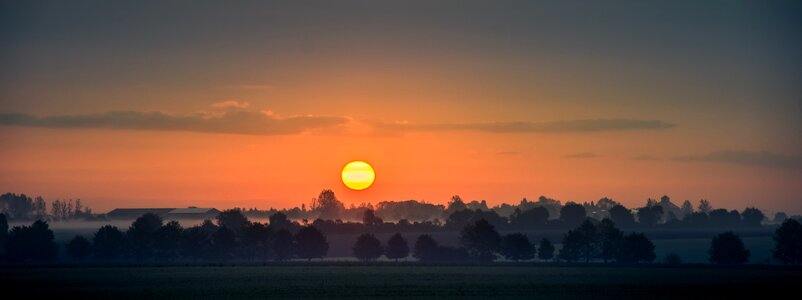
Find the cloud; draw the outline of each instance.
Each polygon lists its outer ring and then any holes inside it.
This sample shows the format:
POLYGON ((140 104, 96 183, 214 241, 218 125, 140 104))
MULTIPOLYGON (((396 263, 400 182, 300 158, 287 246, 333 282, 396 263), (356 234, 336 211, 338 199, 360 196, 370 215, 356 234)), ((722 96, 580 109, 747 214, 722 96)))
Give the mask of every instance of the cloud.
POLYGON ((60 115, 41 117, 25 114, 0 114, 0 125, 54 128, 89 128, 135 130, 178 131, 256 135, 274 135, 302 133, 309 130, 336 126, 346 123, 350 119, 343 117, 321 116, 306 115, 302 116, 280 117, 259 112, 238 110, 214 114, 204 114, 174 115, 161 112, 117 111, 93 114, 73 115, 60 115))
POLYGON ((619 131, 630 130, 645 130, 666 129, 675 127, 676 125, 657 120, 619 119, 587 119, 585 120, 576 120, 545 122, 529 122, 525 121, 503 122, 463 123, 448 123, 416 124, 406 122, 384 123, 374 123, 377 127, 390 130, 411 131, 441 131, 464 130, 471 130, 500 133, 538 133, 581 132, 619 131))
POLYGON ((658 158, 653 156, 647 155, 640 155, 632 158, 633 160, 650 161, 661 160, 658 158))
POLYGON ((243 102, 232 100, 227 100, 229 101, 224 101, 215 103, 211 105, 212 108, 223 109, 245 109, 249 107, 251 105, 247 102, 243 102))
POLYGON ((787 168, 802 169, 802 156, 789 156, 763 151, 724 150, 720 151, 716 151, 703 155, 693 155, 677 157, 673 160, 680 161, 715 162, 728 163, 742 165, 763 166, 768 167, 787 168))
POLYGON ((594 158, 598 157, 598 155, 594 153, 588 152, 580 152, 582 153, 577 153, 565 155, 562 157, 569 158, 594 158))
POLYGON ((240 84, 238 85, 228 85, 222 86, 220 87, 224 89, 241 90, 268 90, 273 88, 273 86, 272 85, 262 84, 240 84))

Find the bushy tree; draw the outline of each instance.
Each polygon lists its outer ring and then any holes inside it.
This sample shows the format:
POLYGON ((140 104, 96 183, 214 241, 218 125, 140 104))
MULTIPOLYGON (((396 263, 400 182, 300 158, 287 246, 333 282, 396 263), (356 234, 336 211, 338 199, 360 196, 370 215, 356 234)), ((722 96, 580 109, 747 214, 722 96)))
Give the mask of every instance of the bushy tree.
POLYGON ((651 262, 657 257, 654 251, 655 247, 654 245, 643 233, 631 233, 623 238, 618 254, 617 259, 620 262, 630 263, 651 262))
POLYGON ((226 227, 231 230, 236 234, 241 233, 245 226, 247 226, 249 222, 247 217, 244 215, 240 209, 228 209, 219 213, 216 217, 217 225, 221 227, 226 227))
POLYGON ((599 256, 600 246, 597 227, 589 220, 585 220, 581 225, 573 230, 571 230, 564 236, 563 243, 563 247, 560 252, 560 258, 570 262, 574 262, 582 258, 587 264, 593 259, 599 256))
POLYGON ((503 236, 501 247, 501 253, 508 259, 517 261, 522 260, 529 260, 533 259, 536 251, 535 246, 530 241, 526 235, 519 233, 514 233, 503 236))
POLYGON ((138 259, 149 258, 153 256, 154 252, 154 244, 156 232, 162 227, 163 221, 161 217, 152 213, 146 213, 134 221, 126 233, 127 245, 130 247, 131 255, 138 259))
POLYGON ((614 259, 618 256, 624 237, 623 232, 617 228, 612 220, 604 218, 599 225, 598 228, 600 247, 600 257, 605 263, 610 260, 614 259))
POLYGON ((352 249, 355 256, 357 258, 364 261, 369 261, 374 260, 378 258, 382 255, 383 250, 380 241, 372 234, 367 233, 359 236, 356 241, 352 249))
POLYGON ((461 244, 466 248, 470 256, 476 260, 487 261, 491 261, 495 259, 495 255, 501 247, 501 235, 486 220, 482 219, 465 227, 461 232, 460 239, 461 244))
POLYGON ((8 234, 8 224, 6 215, 4 213, 0 213, 0 258, 1 258, 4 252, 5 244, 8 234))
POLYGON ((783 263, 793 265, 798 265, 802 264, 802 224, 793 219, 787 219, 782 224, 775 232, 774 239, 775 243, 775 248, 773 251, 773 257, 783 263))
POLYGON ((209 249, 210 250, 208 254, 212 259, 221 260, 227 260, 233 258, 235 252, 239 245, 237 241, 235 232, 226 226, 220 226, 217 231, 212 234, 209 249))
POLYGON ((541 206, 538 206, 527 210, 521 211, 517 209, 511 216, 510 223, 517 228, 525 228, 530 229, 543 228, 547 223, 549 217, 549 213, 547 209, 541 206))
POLYGON ((200 226, 193 226, 182 231, 180 245, 180 252, 183 257, 193 259, 203 259, 210 244, 210 238, 212 233, 209 233, 200 226))
POLYGON ((745 249, 744 245, 740 237, 732 232, 725 232, 714 237, 711 242, 711 246, 709 252, 709 259, 711 263, 720 264, 742 264, 748 261, 750 254, 749 250, 745 249))
POLYGON ((646 227, 652 227, 658 224, 662 218, 663 212, 663 207, 658 205, 650 205, 645 207, 638 209, 637 213, 639 225, 646 227))
POLYGON ((409 254, 409 249, 407 241, 403 237, 400 233, 396 233, 388 240, 386 249, 385 254, 388 259, 394 259, 397 261, 398 259, 407 257, 409 254))
POLYGON ((367 209, 364 211, 363 218, 363 224, 366 226, 375 226, 383 224, 383 220, 375 215, 374 210, 372 209, 367 209))
POLYGON ((272 231, 277 232, 282 229, 285 229, 292 232, 296 229, 296 224, 289 220, 286 214, 281 212, 277 212, 269 217, 269 226, 272 231))
POLYGON ((253 222, 245 226, 242 233, 242 245, 246 257, 250 259, 258 259, 256 258, 266 259, 270 256, 273 233, 271 229, 263 223, 253 222))
POLYGON ((750 207, 745 209, 741 215, 742 221, 745 227, 760 227, 762 222, 766 217, 758 208, 750 207))
POLYGON ((326 220, 333 220, 338 219, 340 215, 345 209, 344 205, 339 201, 334 193, 331 189, 325 189, 319 194, 317 198, 313 199, 311 207, 312 210, 319 212, 319 218, 326 220))
POLYGON ((623 228, 633 227, 635 223, 634 216, 629 209, 620 204, 612 207, 608 212, 612 221, 617 224, 623 228))
POLYGON ((11 261, 21 262, 28 261, 48 261, 56 259, 58 251, 58 247, 54 241, 54 235, 46 221, 37 220, 30 226, 15 226, 9 233, 5 245, 6 257, 11 261))
POLYGON ((92 251, 92 246, 89 240, 82 236, 76 236, 66 244, 65 248, 68 255, 72 258, 76 260, 82 260, 91 255, 92 251))
POLYGON ((555 248, 549 239, 544 238, 540 240, 539 246, 537 252, 538 258, 542 260, 551 260, 554 256, 554 254, 555 248))
POLYGON ((570 227, 574 227, 578 225, 583 222, 587 216, 585 208, 581 205, 573 202, 569 202, 564 206, 560 209, 560 215, 559 219, 563 222, 564 226, 570 227))
POLYGON ((297 246, 297 255, 301 258, 309 260, 316 258, 322 258, 328 251, 329 245, 324 234, 313 226, 308 226, 301 228, 295 238, 297 246))
POLYGON ((423 234, 418 237, 414 246, 413 256, 421 261, 431 261, 436 260, 437 256, 437 250, 439 246, 437 242, 428 234, 423 234))
POLYGON ((295 245, 293 239, 292 233, 287 229, 281 229, 276 232, 272 245, 273 252, 276 260, 281 261, 286 260, 292 257, 295 253, 295 245))
POLYGON ((155 233, 153 243, 155 256, 160 259, 169 260, 176 259, 180 254, 180 246, 183 229, 181 225, 176 221, 170 221, 158 229, 155 233))
POLYGON ((93 254, 96 259, 105 260, 110 260, 118 258, 122 254, 125 241, 123 232, 116 227, 111 225, 105 225, 98 229, 93 238, 93 254))

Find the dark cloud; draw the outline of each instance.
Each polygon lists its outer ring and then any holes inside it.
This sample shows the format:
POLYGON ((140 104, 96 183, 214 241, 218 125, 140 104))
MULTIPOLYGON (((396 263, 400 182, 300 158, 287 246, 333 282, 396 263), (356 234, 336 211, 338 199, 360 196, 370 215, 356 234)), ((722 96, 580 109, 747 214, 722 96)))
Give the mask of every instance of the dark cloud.
POLYGON ((565 155, 562 157, 571 158, 593 158, 598 157, 598 155, 594 153, 588 152, 580 152, 582 153, 577 153, 565 155))
POLYGON ((777 154, 765 151, 761 151, 724 150, 720 151, 715 151, 705 155, 693 155, 677 157, 673 160, 682 161, 718 162, 744 165, 749 165, 770 167, 802 169, 802 156, 789 156, 777 154))
POLYGON ((318 116, 305 116, 277 117, 265 113, 252 111, 229 111, 213 114, 174 115, 161 112, 120 111, 102 113, 77 115, 61 115, 41 117, 25 114, 0 114, 0 125, 54 128, 87 128, 141 130, 180 131, 258 135, 298 134, 311 129, 330 127, 346 123, 349 119, 342 117, 318 116))
POLYGON ((666 129, 675 127, 676 125, 657 120, 619 119, 588 119, 586 120, 576 120, 545 122, 529 122, 525 121, 503 122, 468 123, 412 124, 414 123, 375 123, 376 126, 384 129, 395 130, 420 131, 439 131, 462 130, 472 130, 502 133, 520 133, 539 132, 548 133, 553 132, 557 133, 562 132, 591 132, 612 131, 635 130, 645 130, 666 129))

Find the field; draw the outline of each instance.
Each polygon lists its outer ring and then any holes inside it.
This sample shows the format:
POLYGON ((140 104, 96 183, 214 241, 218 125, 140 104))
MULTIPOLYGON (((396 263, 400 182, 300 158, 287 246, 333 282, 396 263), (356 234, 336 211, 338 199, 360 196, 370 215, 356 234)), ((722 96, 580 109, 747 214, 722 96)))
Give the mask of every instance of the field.
POLYGON ((791 291, 802 279, 800 270, 756 268, 743 269, 636 267, 575 267, 536 265, 517 266, 499 265, 424 266, 411 264, 393 265, 345 265, 341 264, 321 265, 294 264, 290 265, 244 266, 84 267, 40 267, 0 269, 0 284, 5 294, 30 293, 42 297, 65 297, 88 299, 164 299, 231 298, 405 298, 466 298, 481 299, 486 297, 515 298, 581 299, 641 298, 685 299, 709 296, 720 298, 727 296, 742 297, 748 294, 768 295, 791 291))

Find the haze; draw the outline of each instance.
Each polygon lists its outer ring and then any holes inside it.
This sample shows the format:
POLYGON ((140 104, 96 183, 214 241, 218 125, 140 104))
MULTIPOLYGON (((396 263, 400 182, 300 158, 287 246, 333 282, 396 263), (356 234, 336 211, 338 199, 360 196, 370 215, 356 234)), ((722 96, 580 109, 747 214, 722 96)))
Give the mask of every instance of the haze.
POLYGON ((443 204, 454 194, 499 205, 544 195, 564 201, 590 202, 606 196, 633 207, 666 193, 678 201, 707 199, 722 207, 741 209, 748 206, 802 213, 802 129, 800 1, 734 3, 727 1, 621 2, 617 5, 560 1, 552 3, 460 1, 389 3, 383 1, 255 3, 233 7, 221 3, 197 1, 189 12, 177 3, 151 2, 111 3, 81 1, 25 2, 0 3, 0 139, 0 191, 22 192, 47 198, 79 198, 98 212, 118 207, 190 206, 281 208, 307 203, 324 188, 331 188, 346 204, 413 199, 443 204), (340 182, 341 167, 352 160, 367 160, 376 170, 376 182, 364 191, 351 191, 340 182))

